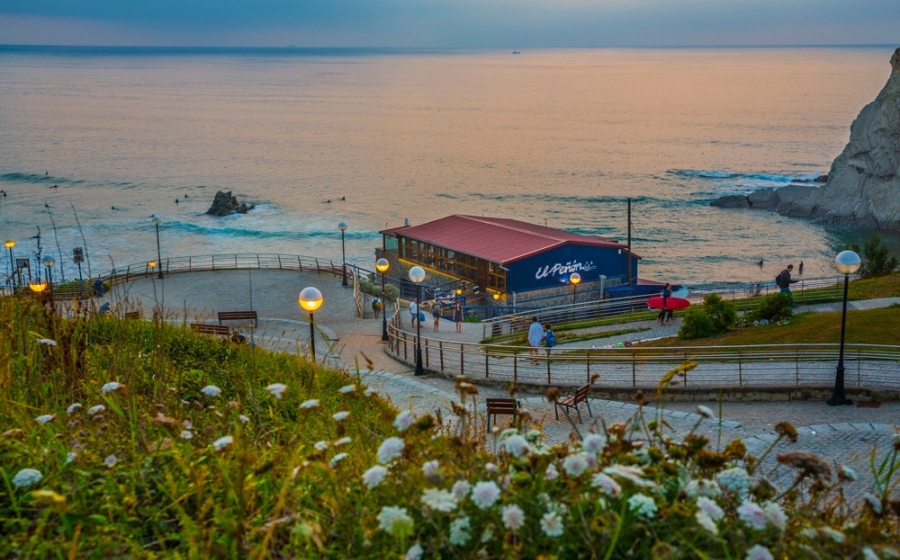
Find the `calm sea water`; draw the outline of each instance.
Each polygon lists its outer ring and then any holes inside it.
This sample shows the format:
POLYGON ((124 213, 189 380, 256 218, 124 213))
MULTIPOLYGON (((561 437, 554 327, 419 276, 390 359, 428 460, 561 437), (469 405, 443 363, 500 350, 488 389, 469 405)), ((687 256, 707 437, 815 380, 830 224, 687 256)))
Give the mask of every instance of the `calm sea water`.
MULTIPOLYGON (((0 190, 0 237, 16 239, 16 256, 33 255, 39 226, 45 251, 57 256, 57 239, 68 276, 75 276, 70 249, 84 244, 75 219, 79 218, 94 272, 156 258, 156 241, 150 215, 158 214, 163 257, 238 252, 277 252, 341 259, 339 221, 347 221, 347 260, 370 268, 384 227, 420 223, 453 213, 510 217, 578 232, 626 239, 626 199, 633 198, 633 248, 643 257, 640 276, 679 282, 770 280, 788 262, 804 261, 807 275, 832 274, 832 257, 845 241, 861 234, 768 214, 710 208, 707 202, 721 195, 811 178, 827 171, 848 140, 851 121, 887 82, 892 48, 597 50, 549 50, 521 52, 329 50, 223 50, 55 49, 0 47, 0 190), (217 190, 228 190, 258 207, 247 215, 216 218, 203 215, 217 190)), ((2 253, 0 269, 8 270, 8 253, 2 253)))

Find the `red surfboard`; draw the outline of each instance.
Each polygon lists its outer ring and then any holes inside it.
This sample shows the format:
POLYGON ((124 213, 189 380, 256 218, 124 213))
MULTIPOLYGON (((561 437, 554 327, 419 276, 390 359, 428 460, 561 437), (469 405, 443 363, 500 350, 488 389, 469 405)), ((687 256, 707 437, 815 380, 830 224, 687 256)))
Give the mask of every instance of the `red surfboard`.
MULTIPOLYGON (((671 296, 666 299, 666 309, 671 310, 680 310, 690 306, 690 302, 686 299, 678 297, 671 296)), ((661 296, 650 297, 646 302, 647 306, 654 309, 663 309, 663 297, 661 296)))

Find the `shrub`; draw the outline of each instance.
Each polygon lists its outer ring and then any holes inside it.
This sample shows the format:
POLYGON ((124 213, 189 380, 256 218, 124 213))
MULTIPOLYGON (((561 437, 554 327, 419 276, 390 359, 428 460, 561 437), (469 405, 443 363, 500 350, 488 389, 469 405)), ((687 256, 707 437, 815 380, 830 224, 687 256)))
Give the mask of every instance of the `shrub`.
POLYGON ((734 305, 725 301, 716 294, 709 294, 704 297, 704 305, 699 308, 690 308, 686 313, 680 330, 678 334, 679 338, 686 340, 690 340, 709 337, 726 332, 736 322, 737 314, 734 305))
POLYGON ((889 257, 889 249, 881 243, 881 238, 876 234, 872 234, 865 244, 861 252, 858 244, 850 244, 849 248, 861 256, 861 265, 859 271, 859 275, 864 278, 888 275, 892 273, 898 267, 898 261, 896 257, 889 257))
POLYGON ((761 300, 758 306, 747 314, 745 318, 749 322, 765 320, 771 322, 777 322, 782 320, 791 318, 793 313, 790 295, 779 293, 775 293, 767 296, 761 300))
POLYGON ((719 333, 725 332, 734 325, 737 318, 737 314, 735 306, 731 303, 724 300, 717 294, 709 294, 704 297, 704 304, 703 309, 709 316, 714 326, 719 333))

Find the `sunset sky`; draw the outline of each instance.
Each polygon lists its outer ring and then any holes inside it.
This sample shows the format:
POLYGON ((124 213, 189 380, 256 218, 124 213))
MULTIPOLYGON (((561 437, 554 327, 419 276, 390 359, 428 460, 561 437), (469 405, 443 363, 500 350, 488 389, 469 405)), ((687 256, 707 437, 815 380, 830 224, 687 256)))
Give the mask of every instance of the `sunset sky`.
POLYGON ((0 0, 0 44, 180 46, 315 46, 503 48, 560 47, 900 44, 900 1, 896 0, 669 0, 217 0, 0 0))

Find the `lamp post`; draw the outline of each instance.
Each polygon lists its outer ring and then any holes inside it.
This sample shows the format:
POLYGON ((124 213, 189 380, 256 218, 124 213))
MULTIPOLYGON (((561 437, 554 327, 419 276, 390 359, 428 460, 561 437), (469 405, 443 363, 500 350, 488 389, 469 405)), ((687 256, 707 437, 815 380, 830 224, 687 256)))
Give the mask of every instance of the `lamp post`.
POLYGON ((570 283, 572 283, 573 287, 573 305, 576 301, 576 292, 578 283, 581 281, 581 277, 579 273, 575 272, 570 274, 569 279, 570 283))
POLYGON ((12 239, 7 239, 5 242, 5 247, 8 248, 10 257, 10 279, 15 287, 15 274, 14 265, 13 248, 15 245, 15 241, 12 239))
POLYGON ((163 276, 161 260, 160 242, 159 235, 159 227, 161 223, 160 218, 153 214, 151 222, 155 227, 156 231, 156 236, 158 255, 158 262, 159 266, 158 271, 158 278, 163 280, 163 276))
POLYGON ((855 272, 859 269, 861 262, 859 255, 852 251, 843 251, 837 255, 834 262, 837 270, 845 275, 844 282, 839 357, 838 364, 836 370, 835 384, 832 396, 826 403, 830 405, 848 405, 852 404, 852 400, 845 398, 844 387, 844 346, 848 291, 849 275, 855 272))
POLYGON ((47 283, 43 281, 39 275, 29 282, 29 288, 34 292, 39 294, 43 292, 47 287, 47 283))
POLYGON ((315 287, 306 287, 300 293, 298 299, 299 305, 304 309, 309 312, 310 332, 310 350, 313 363, 315 364, 316 360, 315 349, 315 333, 314 312, 323 304, 323 297, 321 292, 315 287))
MULTIPOLYGON (((420 290, 420 284, 425 278, 425 272, 423 268, 419 266, 413 266, 409 272, 409 277, 416 285, 416 295, 417 313, 421 313, 420 290)), ((420 334, 421 322, 417 316, 416 321, 417 328, 416 332, 415 371, 414 375, 419 376, 425 375, 422 359, 421 340, 420 334)))
POLYGON ((389 341, 386 318, 387 308, 385 294, 385 273, 389 268, 390 265, 388 260, 384 258, 379 258, 376 262, 376 269, 381 275, 382 299, 382 341, 389 341))
POLYGON ((45 255, 42 259, 42 263, 45 267, 50 291, 51 298, 53 295, 52 269, 55 263, 55 258, 51 255, 45 255))
POLYGON ((342 250, 342 286, 347 287, 346 267, 345 246, 345 237, 344 233, 348 226, 346 222, 342 221, 337 225, 341 232, 342 250))
POLYGON ((157 261, 151 260, 147 262, 148 271, 147 274, 152 274, 152 272, 157 265, 157 261))

